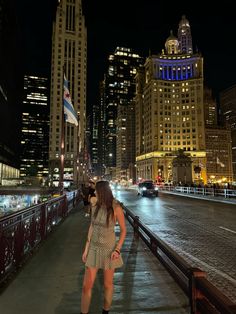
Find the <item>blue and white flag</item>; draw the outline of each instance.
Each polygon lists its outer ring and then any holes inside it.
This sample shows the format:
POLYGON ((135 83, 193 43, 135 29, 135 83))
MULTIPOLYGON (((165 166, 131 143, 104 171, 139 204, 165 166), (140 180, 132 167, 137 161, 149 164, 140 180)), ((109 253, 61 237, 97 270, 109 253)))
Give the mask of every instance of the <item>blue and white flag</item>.
POLYGON ((71 98, 68 87, 68 81, 64 75, 64 110, 65 118, 66 122, 68 122, 77 126, 78 126, 78 117, 76 112, 74 108, 72 103, 71 98))

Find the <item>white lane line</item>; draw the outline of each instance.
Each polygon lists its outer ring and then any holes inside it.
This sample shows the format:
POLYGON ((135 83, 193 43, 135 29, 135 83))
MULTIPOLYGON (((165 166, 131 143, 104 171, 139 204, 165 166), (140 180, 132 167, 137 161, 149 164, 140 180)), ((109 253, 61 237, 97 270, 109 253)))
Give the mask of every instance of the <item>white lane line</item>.
POLYGON ((225 230, 236 234, 236 231, 223 227, 224 226, 220 226, 218 227, 225 230))
POLYGON ((174 211, 177 209, 167 206, 166 207, 166 208, 174 211))
POLYGON ((199 264, 201 264, 206 268, 211 269, 209 270, 213 271, 224 278, 231 282, 235 285, 236 285, 236 280, 230 276, 225 273, 221 271, 216 269, 216 268, 211 266, 195 257, 190 254, 186 252, 181 251, 183 255, 185 255, 199 264))

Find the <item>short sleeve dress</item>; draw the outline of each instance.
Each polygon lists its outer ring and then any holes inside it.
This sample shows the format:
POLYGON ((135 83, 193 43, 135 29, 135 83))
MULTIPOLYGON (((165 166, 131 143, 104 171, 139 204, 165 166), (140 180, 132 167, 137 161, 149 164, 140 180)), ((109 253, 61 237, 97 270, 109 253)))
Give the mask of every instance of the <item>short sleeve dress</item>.
POLYGON ((99 209, 96 219, 94 216, 95 208, 94 206, 92 209, 92 214, 91 218, 92 222, 93 230, 91 237, 87 258, 85 266, 94 268, 105 269, 112 269, 122 267, 123 261, 121 255, 116 259, 114 260, 111 259, 111 255, 114 250, 116 246, 115 223, 113 219, 110 219, 109 225, 107 228, 106 219, 106 209, 102 208, 99 209))

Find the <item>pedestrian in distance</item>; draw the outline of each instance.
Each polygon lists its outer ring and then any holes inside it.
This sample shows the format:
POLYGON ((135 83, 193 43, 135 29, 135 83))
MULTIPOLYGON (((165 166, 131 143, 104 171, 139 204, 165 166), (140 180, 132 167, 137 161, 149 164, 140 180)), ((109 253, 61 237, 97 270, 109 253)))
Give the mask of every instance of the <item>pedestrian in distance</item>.
POLYGON ((91 214, 91 208, 93 205, 91 203, 91 198, 94 197, 95 197, 95 182, 91 181, 89 181, 88 197, 88 203, 86 216, 89 216, 90 218, 91 214))
POLYGON ((89 182, 85 182, 85 183, 82 187, 81 194, 83 201, 84 205, 85 217, 89 216, 90 208, 89 195, 90 191, 90 187, 89 182))
POLYGON ((87 314, 89 311, 92 295, 92 291, 98 270, 102 268, 103 272, 104 300, 102 314, 110 313, 109 312, 112 303, 113 293, 113 281, 115 269, 123 266, 123 262, 120 251, 126 236, 126 229, 124 213, 122 208, 118 202, 114 198, 108 181, 99 181, 96 183, 95 190, 96 196, 91 197, 91 203, 93 204, 91 216, 91 222, 89 227, 87 239, 82 259, 85 264, 85 272, 84 276, 81 300, 81 314, 87 314), (116 236, 115 231, 115 225, 119 224, 119 236, 116 236))

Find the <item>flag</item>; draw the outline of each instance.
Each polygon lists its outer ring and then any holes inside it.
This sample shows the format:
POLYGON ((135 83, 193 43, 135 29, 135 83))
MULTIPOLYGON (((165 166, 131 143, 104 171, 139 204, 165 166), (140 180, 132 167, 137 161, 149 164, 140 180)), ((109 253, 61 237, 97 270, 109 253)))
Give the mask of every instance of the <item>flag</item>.
POLYGON ((68 87, 68 81, 64 75, 64 110, 65 118, 66 122, 68 122, 77 126, 78 126, 78 119, 77 114, 74 108, 72 103, 71 98, 68 87))
POLYGON ((225 167, 225 164, 220 161, 218 157, 217 158, 216 163, 220 165, 221 167, 225 167))

